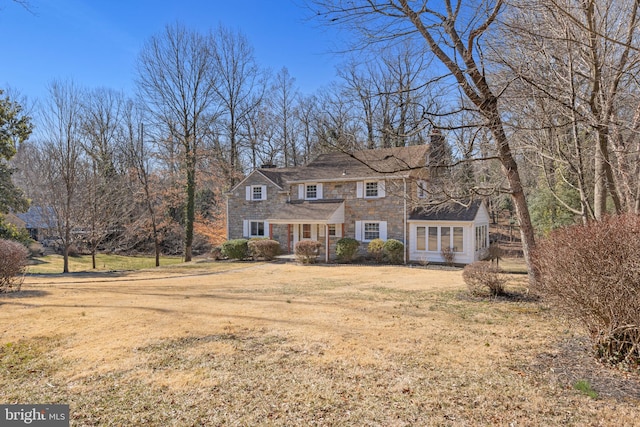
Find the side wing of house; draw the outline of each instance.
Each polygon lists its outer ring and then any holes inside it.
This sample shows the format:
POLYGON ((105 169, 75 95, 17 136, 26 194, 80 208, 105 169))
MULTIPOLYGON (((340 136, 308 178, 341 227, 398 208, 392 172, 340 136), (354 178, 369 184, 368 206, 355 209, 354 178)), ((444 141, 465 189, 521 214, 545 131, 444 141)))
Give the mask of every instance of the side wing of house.
POLYGON ((268 219, 273 213, 278 211, 286 201, 286 194, 282 192, 282 187, 256 169, 227 194, 227 239, 250 238, 274 238, 273 231, 268 219))
POLYGON ((489 214, 483 202, 476 201, 467 206, 449 206, 444 208, 416 209, 409 216, 409 259, 413 262, 428 262, 441 263, 445 262, 443 251, 452 249, 454 256, 454 264, 469 264, 482 258, 489 246, 489 214))

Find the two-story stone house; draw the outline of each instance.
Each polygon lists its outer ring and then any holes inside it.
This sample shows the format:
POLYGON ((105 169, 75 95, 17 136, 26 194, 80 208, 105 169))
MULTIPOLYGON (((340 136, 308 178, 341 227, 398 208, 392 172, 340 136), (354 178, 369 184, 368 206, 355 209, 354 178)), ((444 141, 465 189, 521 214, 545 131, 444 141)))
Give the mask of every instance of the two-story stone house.
POLYGON ((327 262, 335 258, 335 244, 341 237, 351 237, 361 242, 361 251, 366 251, 367 243, 374 239, 397 239, 405 244, 405 262, 443 262, 442 249, 446 247, 455 248, 455 263, 469 263, 479 259, 488 246, 488 216, 484 203, 474 202, 466 207, 461 206, 435 209, 424 208, 428 178, 429 145, 359 151, 351 154, 339 152, 322 154, 306 166, 291 168, 279 168, 265 167, 254 170, 228 193, 228 239, 266 237, 280 241, 283 251, 293 253, 295 244, 302 240, 312 239, 322 242, 321 259, 327 262))

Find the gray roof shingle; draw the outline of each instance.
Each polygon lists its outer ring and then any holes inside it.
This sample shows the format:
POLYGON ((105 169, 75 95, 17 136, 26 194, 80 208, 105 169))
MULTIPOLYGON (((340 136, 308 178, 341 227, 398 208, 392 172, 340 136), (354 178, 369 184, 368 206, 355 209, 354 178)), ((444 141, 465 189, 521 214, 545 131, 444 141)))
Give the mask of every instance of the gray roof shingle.
POLYGON ((419 146, 397 147, 382 149, 356 151, 352 153, 334 152, 322 154, 305 166, 294 168, 258 169, 261 173, 280 186, 287 181, 316 181, 340 178, 349 179, 381 177, 385 175, 394 174, 404 175, 413 169, 424 167, 429 149, 428 145, 417 145, 419 146))
POLYGON ((420 207, 413 210, 409 216, 409 220, 438 221, 472 221, 475 219, 482 202, 479 200, 472 200, 467 206, 456 203, 449 203, 437 206, 427 207, 420 207))

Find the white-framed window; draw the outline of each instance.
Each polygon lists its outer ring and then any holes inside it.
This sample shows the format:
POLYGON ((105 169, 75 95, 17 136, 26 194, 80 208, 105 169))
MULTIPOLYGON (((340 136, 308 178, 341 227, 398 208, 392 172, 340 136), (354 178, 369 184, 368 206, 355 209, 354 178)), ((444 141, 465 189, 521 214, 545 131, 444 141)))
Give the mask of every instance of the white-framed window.
POLYGON ((375 181, 363 181, 357 182, 356 195, 357 198, 380 198, 385 197, 385 180, 377 180, 375 181))
POLYGON ((263 221, 251 221, 250 224, 250 237, 264 237, 265 235, 265 225, 263 221))
POLYGON ((379 182, 376 181, 372 182, 365 182, 365 198, 377 198, 378 196, 378 183, 379 182))
POLYGON ((427 188, 427 182, 424 180, 419 180, 416 182, 417 188, 417 197, 420 199, 424 199, 428 197, 427 188))
POLYGON ((416 237, 417 241, 416 246, 417 250, 424 250, 419 248, 426 247, 426 250, 430 252, 441 252, 442 250, 450 247, 457 253, 464 252, 464 227, 434 226, 428 226, 424 231, 419 229, 426 227, 417 227, 416 232, 416 237), (422 235, 426 237, 426 245, 420 241, 422 235))
POLYGON ((267 237, 269 228, 267 221, 253 220, 243 220, 243 235, 250 238, 255 237, 267 237))
POLYGON ((327 226, 328 232, 328 236, 334 237, 337 235, 336 232, 336 224, 330 224, 327 226))
POLYGON ((306 183, 304 184, 298 184, 298 199, 303 200, 317 200, 323 198, 323 183, 306 183))
POLYGON ((317 185, 315 184, 308 184, 307 186, 306 184, 305 198, 308 199, 317 199, 317 185))
POLYGON ((251 185, 246 187, 246 200, 255 201, 267 200, 267 185, 251 185))
POLYGON ((422 226, 418 226, 416 229, 416 250, 421 251, 426 251, 426 229, 427 227, 422 226))
POLYGON ((365 222, 364 225, 364 239, 365 241, 369 241, 380 238, 380 224, 377 222, 365 222))
POLYGON ((488 248, 489 244, 488 239, 488 229, 487 225, 475 226, 475 252, 488 248))
POLYGON ((356 221, 355 224, 355 235, 356 240, 366 242, 379 238, 383 240, 387 239, 387 221, 368 221, 356 221))

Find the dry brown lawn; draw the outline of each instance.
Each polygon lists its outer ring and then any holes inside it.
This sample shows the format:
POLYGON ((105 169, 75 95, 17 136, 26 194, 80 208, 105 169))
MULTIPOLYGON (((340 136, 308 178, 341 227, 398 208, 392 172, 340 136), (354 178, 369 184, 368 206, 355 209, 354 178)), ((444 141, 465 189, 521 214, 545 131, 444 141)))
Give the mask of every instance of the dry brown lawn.
MULTIPOLYGON (((579 332, 555 318, 542 303, 531 300, 483 300, 466 297, 460 271, 400 267, 324 266, 260 263, 204 263, 195 267, 125 273, 29 276, 20 295, 0 296, 0 403, 63 403, 71 406, 72 425, 165 426, 219 425, 466 426, 640 425, 640 391, 637 378, 601 366, 586 354, 586 343, 579 332), (585 380, 598 394, 596 400, 573 387, 578 380, 585 380)), ((513 287, 525 278, 514 276, 513 287)))

